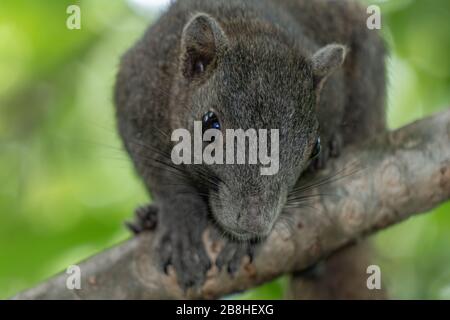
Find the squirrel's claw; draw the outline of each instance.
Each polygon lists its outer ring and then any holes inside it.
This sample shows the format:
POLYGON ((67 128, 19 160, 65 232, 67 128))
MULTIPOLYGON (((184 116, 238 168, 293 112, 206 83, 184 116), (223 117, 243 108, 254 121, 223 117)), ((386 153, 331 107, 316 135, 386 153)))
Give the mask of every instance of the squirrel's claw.
POLYGON ((125 221, 125 225, 133 234, 137 235, 145 231, 150 231, 155 229, 157 224, 157 216, 158 210, 155 205, 149 204, 149 205, 138 207, 135 211, 135 219, 133 222, 125 221))

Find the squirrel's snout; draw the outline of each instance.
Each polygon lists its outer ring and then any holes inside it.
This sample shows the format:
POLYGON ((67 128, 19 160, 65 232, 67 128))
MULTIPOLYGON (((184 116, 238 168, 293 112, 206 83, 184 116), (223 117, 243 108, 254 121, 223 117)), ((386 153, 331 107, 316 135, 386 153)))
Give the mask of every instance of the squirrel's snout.
POLYGON ((267 236, 271 231, 276 214, 273 212, 274 208, 269 208, 265 206, 263 201, 260 197, 250 196, 246 205, 242 210, 239 216, 237 223, 240 230, 254 235, 260 237, 267 236))
POLYGON ((266 238, 272 230, 279 215, 282 193, 277 189, 273 188, 264 192, 250 192, 243 190, 231 190, 227 188, 220 188, 216 198, 220 199, 220 202, 214 201, 210 202, 213 217, 218 224, 224 230, 238 239, 245 240, 256 239, 260 240, 266 238))

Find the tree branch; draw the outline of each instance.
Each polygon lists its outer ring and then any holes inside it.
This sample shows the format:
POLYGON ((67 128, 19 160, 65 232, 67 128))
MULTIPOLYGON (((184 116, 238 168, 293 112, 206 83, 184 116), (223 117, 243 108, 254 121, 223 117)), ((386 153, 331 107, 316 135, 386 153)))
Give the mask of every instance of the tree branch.
MULTIPOLYGON (((427 211, 450 198, 450 109, 392 132, 383 134, 361 148, 353 147, 345 150, 344 155, 329 162, 328 169, 316 175, 314 179, 324 179, 334 172, 334 178, 309 190, 310 195, 322 195, 312 197, 305 208, 289 209, 290 215, 287 223, 279 223, 252 263, 244 261, 236 275, 232 278, 224 271, 220 272, 213 266, 203 287, 183 293, 178 286, 172 269, 167 277, 158 270, 153 243, 157 232, 147 233, 92 257, 79 264, 82 272, 82 287, 79 291, 66 289, 66 273, 61 273, 37 287, 17 295, 15 299, 150 299, 173 298, 214 298, 250 288, 286 273, 303 270, 333 252, 369 234, 399 222, 415 214, 427 211)), ((213 260, 222 244, 211 242, 205 233, 205 242, 213 260)))

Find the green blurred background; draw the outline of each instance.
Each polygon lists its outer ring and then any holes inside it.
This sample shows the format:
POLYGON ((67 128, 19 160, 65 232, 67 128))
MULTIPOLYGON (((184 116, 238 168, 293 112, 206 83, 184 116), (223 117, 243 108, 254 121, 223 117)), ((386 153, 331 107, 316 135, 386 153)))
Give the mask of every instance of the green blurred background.
MULTIPOLYGON (((87 257, 129 237, 122 222, 129 218, 137 205, 149 200, 122 148, 115 131, 112 101, 112 90, 119 57, 143 32, 146 27, 157 15, 156 0, 113 1, 103 0, 67 1, 1 0, 0 5, 0 298, 6 298, 87 257), (66 25, 66 7, 77 3, 81 8, 81 30, 67 30, 66 25)), ((388 120, 391 128, 400 126, 450 105, 450 0, 386 0, 372 3, 382 7, 383 34, 392 52, 388 62, 389 82, 388 120)), ((435 210, 433 214, 418 216, 378 234, 375 239, 378 250, 377 263, 381 266, 384 283, 394 298, 450 299, 450 202, 435 210)), ((236 297, 242 298, 281 298, 287 281, 282 278, 236 297)))

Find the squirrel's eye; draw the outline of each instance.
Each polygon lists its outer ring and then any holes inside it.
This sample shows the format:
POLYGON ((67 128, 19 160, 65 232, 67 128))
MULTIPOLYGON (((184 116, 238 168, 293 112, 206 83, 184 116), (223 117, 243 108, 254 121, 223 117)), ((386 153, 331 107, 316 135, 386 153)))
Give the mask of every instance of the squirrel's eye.
POLYGON ((313 159, 314 159, 320 154, 321 150, 321 141, 319 136, 317 139, 310 158, 313 159))
POLYGON ((195 62, 194 67, 194 71, 196 74, 200 74, 204 72, 205 71, 205 67, 203 61, 199 60, 195 62))
POLYGON ((212 111, 208 111, 202 118, 202 127, 203 133, 209 129, 216 129, 220 130, 221 128, 221 126, 218 118, 216 114, 212 111))

